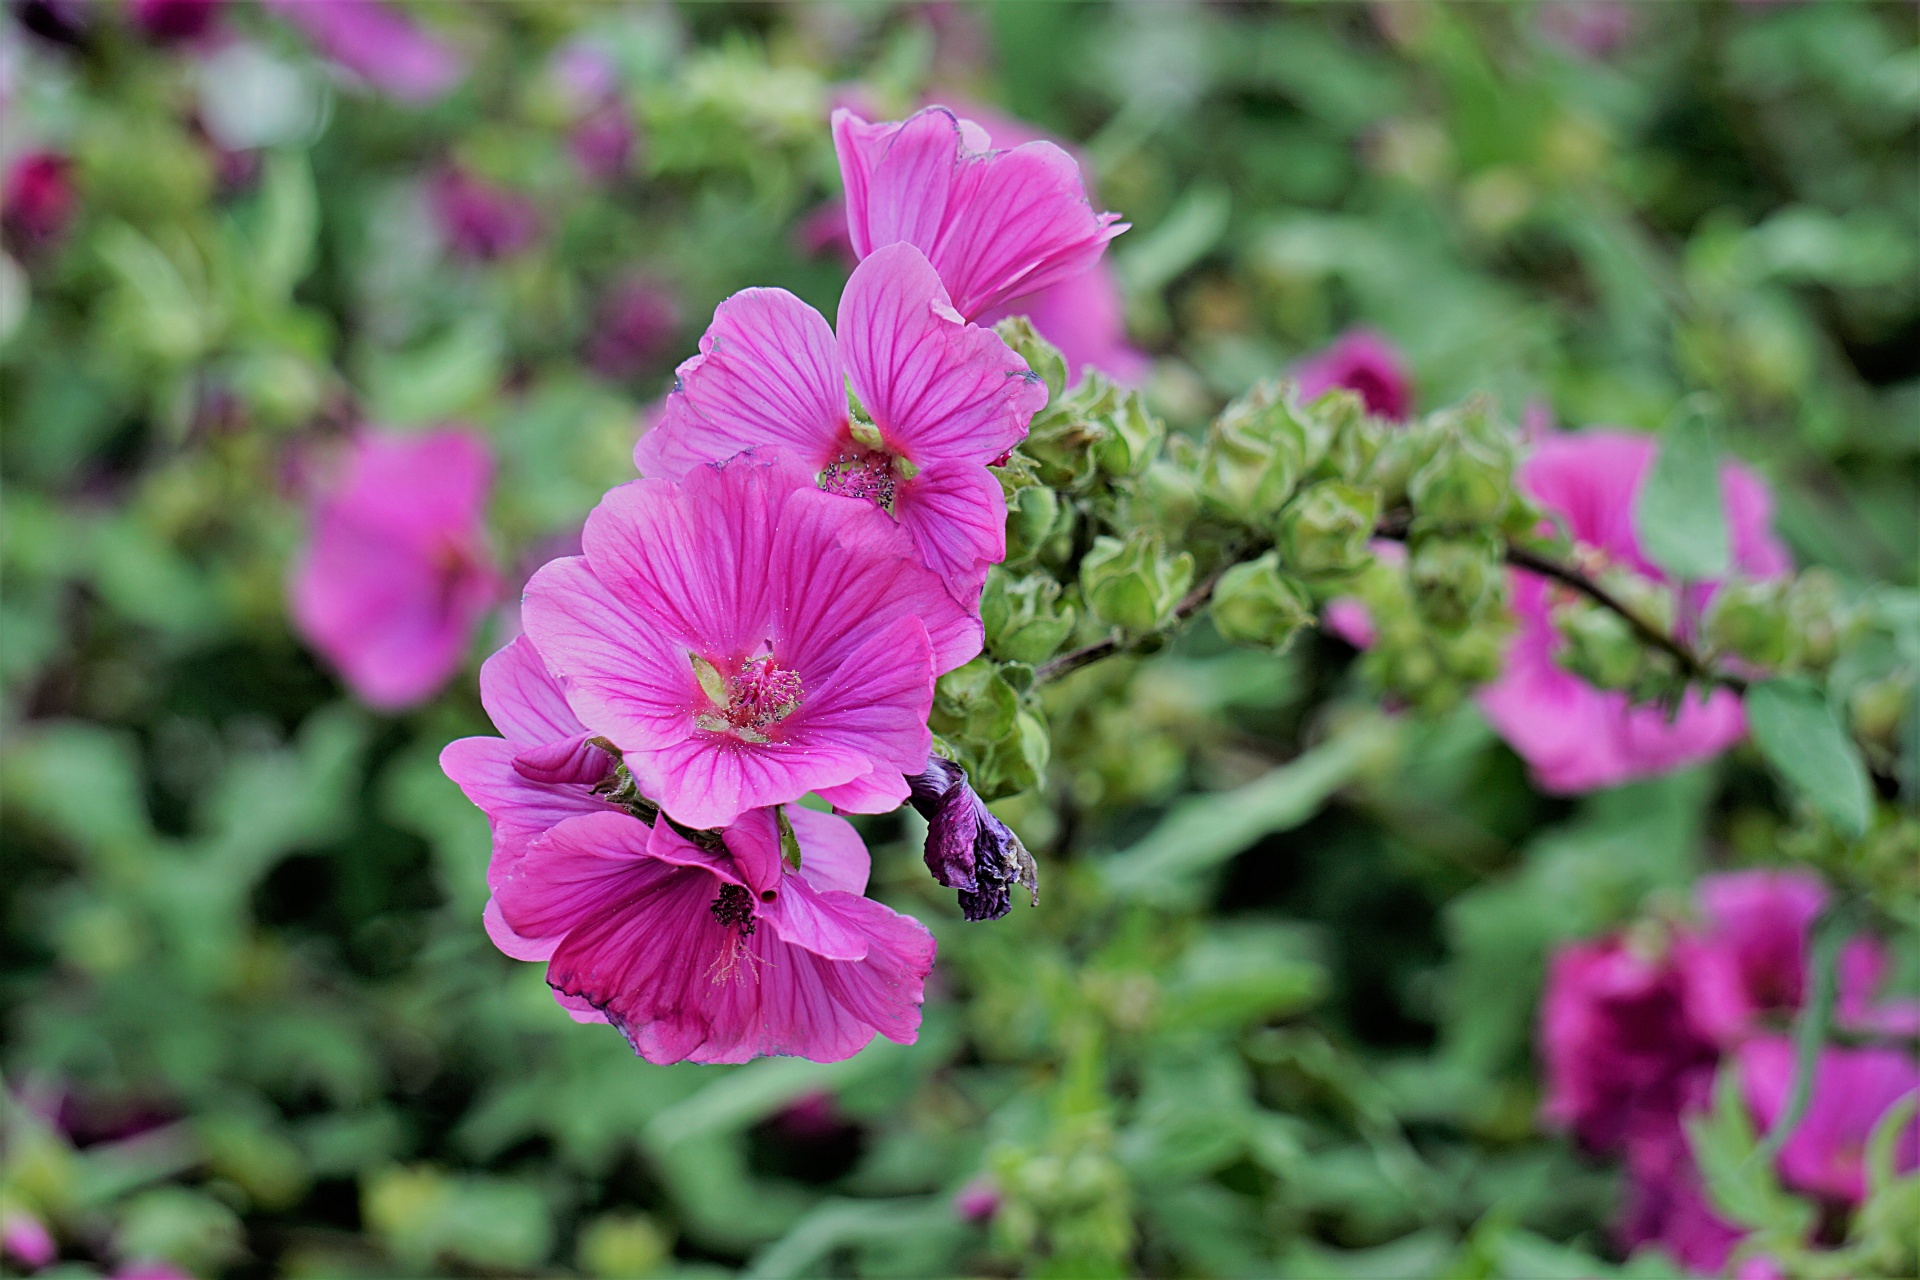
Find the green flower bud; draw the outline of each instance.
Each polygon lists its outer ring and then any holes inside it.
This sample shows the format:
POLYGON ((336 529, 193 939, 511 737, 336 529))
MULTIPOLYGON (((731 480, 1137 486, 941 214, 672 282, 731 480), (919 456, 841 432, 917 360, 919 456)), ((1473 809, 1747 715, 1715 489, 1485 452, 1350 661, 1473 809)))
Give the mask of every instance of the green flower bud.
POLYGON ((1555 657, 1561 666, 1602 689, 1626 689, 1635 686, 1646 670, 1646 651, 1630 626, 1617 614, 1582 600, 1566 602, 1552 610, 1552 622, 1566 643, 1555 657))
POLYGON ((1008 512, 1006 530, 1007 549, 1006 563, 1016 565, 1032 560, 1053 534, 1061 513, 1059 500, 1051 488, 1037 483, 1018 488, 1007 495, 1008 512))
POLYGON ((1361 397, 1349 389, 1335 388, 1314 399, 1308 410, 1325 424, 1330 442, 1321 469, 1334 478, 1357 480, 1367 478, 1375 458, 1384 444, 1388 431, 1400 432, 1367 414, 1361 397))
POLYGON ((1835 660, 1843 637, 1853 622, 1852 612, 1844 605, 1838 583, 1829 572, 1811 568, 1790 581, 1785 594, 1786 613, 1791 636, 1790 650, 1797 661, 1813 668, 1825 668, 1835 660))
POLYGON ((1860 684, 1850 693, 1848 701, 1851 722, 1856 736, 1870 743, 1892 751, 1897 745, 1901 722, 1913 706, 1915 694, 1915 677, 1911 670, 1894 672, 1879 679, 1860 684))
MULTIPOLYGON (((1135 490, 1135 499, 1139 507, 1142 522, 1171 532, 1185 531, 1200 515, 1201 497, 1190 456, 1186 459, 1162 457, 1154 461, 1140 478, 1135 490)), ((1192 449, 1191 441, 1181 436, 1174 442, 1192 449)))
POLYGON ((1236 644, 1285 651, 1299 632, 1313 624, 1314 615, 1304 589, 1281 572, 1278 555, 1270 551, 1254 560, 1231 567, 1221 577, 1212 595, 1211 612, 1215 627, 1222 637, 1236 644))
POLYGON ((1099 473, 1099 452, 1109 437, 1109 428, 1101 421, 1086 415, 1076 393, 1053 404, 1034 417, 1020 451, 1034 463, 1038 479, 1058 490, 1079 491, 1089 488, 1099 473))
POLYGON ((1042 574, 1018 578, 999 565, 990 570, 979 607, 989 652, 1002 661, 1036 664, 1051 656, 1072 633, 1077 614, 1072 604, 1060 604, 1061 587, 1053 579, 1042 574))
POLYGON ((1307 470, 1324 454, 1329 434, 1325 424, 1293 403, 1288 384, 1262 384, 1228 406, 1211 424, 1200 458, 1200 488, 1204 496, 1224 512, 1254 526, 1263 525, 1286 500, 1307 470))
POLYGON ((1777 582, 1729 582, 1716 592, 1703 621, 1703 635, 1713 650, 1732 654, 1747 662, 1766 668, 1776 668, 1788 661, 1793 637, 1787 613, 1785 584, 1777 582))
POLYGON ((1468 628, 1455 635, 1441 639, 1440 653, 1447 674, 1462 684, 1471 687, 1486 683, 1498 676, 1503 667, 1507 638, 1505 629, 1482 625, 1468 628))
POLYGON ((1067 365, 1061 351, 1039 335, 1028 318, 1016 315, 995 324, 995 331, 1009 347, 1025 361, 1029 369, 1040 377, 1047 387, 1049 395, 1048 405, 1057 404, 1066 391, 1068 375, 1067 365))
POLYGON ((1018 697, 991 660, 982 656, 943 676, 937 682, 929 723, 934 732, 957 743, 993 743, 1012 730, 1018 708, 1018 697))
MULTIPOLYGON (((1146 407, 1144 399, 1138 392, 1108 384, 1092 411, 1109 428, 1106 436, 1095 448, 1101 471, 1115 478, 1139 475, 1158 457, 1166 432, 1164 423, 1146 407)), ((1086 381, 1092 382, 1101 376, 1090 372, 1086 381)))
POLYGON ((1105 623, 1138 632, 1150 632, 1170 622, 1174 609, 1193 583, 1194 561, 1188 552, 1168 556, 1158 534, 1135 530, 1124 540, 1107 536, 1098 537, 1080 564, 1081 593, 1095 616, 1105 623))
POLYGON ((1408 494, 1418 514, 1427 521, 1453 526, 1487 526, 1499 521, 1506 512, 1512 491, 1512 455, 1464 435, 1448 439, 1408 480, 1408 494))
POLYGON ((1050 758, 1050 737, 1044 722, 1031 711, 1017 710, 1011 730, 978 757, 980 766, 972 774, 973 787, 984 799, 996 799, 1029 790, 1038 785, 1050 758))
POLYGON ((1410 552, 1408 571, 1420 613, 1430 624, 1448 631, 1462 630, 1502 598, 1505 582, 1502 546, 1497 538, 1489 534, 1458 538, 1429 536, 1417 538, 1410 552))
POLYGON ((1379 494, 1376 490, 1360 488, 1341 480, 1324 480, 1297 493, 1280 515, 1275 532, 1282 562, 1289 571, 1308 578, 1348 574, 1363 568, 1369 559, 1368 547, 1378 515, 1379 494))

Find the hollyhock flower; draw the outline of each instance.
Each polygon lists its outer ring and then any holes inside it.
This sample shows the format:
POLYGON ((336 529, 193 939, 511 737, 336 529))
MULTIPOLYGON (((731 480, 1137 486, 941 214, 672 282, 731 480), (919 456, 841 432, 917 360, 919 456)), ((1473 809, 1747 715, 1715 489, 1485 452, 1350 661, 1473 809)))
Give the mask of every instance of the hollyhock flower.
POLYGON ((488 559, 483 514, 491 477, 491 461, 485 442, 469 432, 449 429, 409 435, 364 431, 354 439, 340 481, 316 503, 308 542, 293 571, 290 586, 291 617, 305 638, 336 667, 359 698, 381 709, 400 709, 428 699, 458 669, 477 624, 498 598, 499 580, 488 559))
POLYGON ((783 859, 780 819, 772 808, 746 811, 720 835, 696 844, 663 819, 650 826, 628 813, 600 813, 570 819, 534 841, 495 889, 501 915, 518 936, 550 942, 547 981, 564 1000, 583 1001, 606 1016, 648 1062, 736 1063, 772 1053, 836 1062, 861 1050, 877 1033, 902 1044, 916 1040, 924 980, 931 967, 935 944, 924 926, 863 896, 870 862, 858 835, 844 819, 795 807, 784 811, 798 848, 798 869, 783 859))
MULTIPOLYGON (((1656 705, 1633 705, 1625 692, 1598 690, 1553 661, 1561 642, 1550 620, 1554 588, 1536 575, 1514 571, 1510 594, 1520 626, 1508 649, 1504 673, 1479 693, 1479 704, 1492 725, 1528 763, 1538 785, 1553 793, 1586 791, 1668 771, 1717 754, 1744 736, 1745 722, 1738 696, 1723 688, 1706 695, 1690 694, 1674 718, 1656 705)), ((1665 577, 1642 555, 1633 528, 1633 501, 1657 447, 1650 437, 1598 430, 1540 440, 1516 475, 1520 486, 1549 512, 1563 518, 1586 556, 1608 561, 1659 582, 1665 577)), ((1768 530, 1771 500, 1762 482, 1739 464, 1728 464, 1721 473, 1735 567, 1743 574, 1762 578, 1786 571, 1790 560, 1768 530)))
POLYGON ((871 505, 819 490, 812 469, 772 450, 690 470, 681 481, 642 479, 611 491, 585 522, 583 556, 553 561, 533 576, 522 605, 525 629, 584 725, 616 746, 642 793, 679 821, 700 828, 722 828, 745 812, 817 792, 839 809, 884 812, 906 799, 905 773, 922 768, 932 741, 926 722, 935 678, 980 652, 982 628, 917 561, 909 537, 871 505))
POLYGON ((616 284, 601 301, 585 353, 589 365, 603 377, 622 380, 643 371, 666 351, 680 328, 680 308, 672 293, 658 284, 641 278, 616 284))
POLYGON ((63 239, 77 209, 77 201, 71 177, 71 162, 67 157, 50 151, 34 151, 18 156, 8 168, 0 190, 0 228, 9 247, 25 257, 43 253, 63 239))
POLYGON ((1664 1153, 1660 1155, 1647 1155, 1647 1144, 1629 1158, 1626 1201, 1618 1232, 1628 1251, 1646 1245, 1657 1245, 1694 1275, 1719 1275, 1747 1231, 1717 1215, 1708 1197, 1684 1135, 1677 1122, 1667 1122, 1669 1132, 1654 1140, 1664 1153))
POLYGON ((523 251, 536 241, 541 231, 540 213, 530 200, 518 193, 484 181, 458 167, 449 167, 436 174, 429 186, 429 204, 442 237, 454 255, 466 261, 481 262, 494 261, 523 251))
POLYGON ((1694 1029, 1686 1014, 1681 978, 1667 957, 1650 958, 1623 936, 1616 936, 1564 946, 1550 961, 1540 1017, 1539 1050, 1545 1069, 1547 1091, 1542 1112, 1549 1122, 1571 1129, 1582 1144, 1598 1152, 1620 1151, 1632 1133, 1649 1125, 1676 1125, 1683 1102, 1711 1074, 1718 1049, 1694 1029))
POLYGON ((204 37, 215 29, 226 0, 129 0, 129 17, 148 39, 161 44, 196 41, 204 37))
POLYGON ((58 1246, 41 1220, 23 1210, 9 1209, 0 1214, 0 1254, 10 1255, 31 1269, 37 1269, 47 1266, 57 1258, 58 1246))
POLYGON ((1025 887, 1037 904, 1037 870, 1033 859, 1016 834, 994 815, 971 787, 965 769, 940 757, 929 757, 925 768, 907 779, 912 805, 930 823, 923 858, 939 884, 957 890, 966 920, 1000 919, 1011 910, 1011 890, 1015 884, 1025 887))
POLYGON ((837 337, 822 316, 782 289, 748 289, 721 304, 696 356, 681 366, 666 416, 636 445, 635 462, 644 475, 673 477, 755 446, 779 446, 799 458, 829 492, 867 499, 887 511, 909 534, 922 559, 968 604, 977 599, 988 566, 1005 557, 1005 496, 988 466, 1017 444, 1046 398, 1046 387, 993 331, 966 324, 955 312, 930 264, 913 245, 895 244, 873 254, 855 270, 840 299, 837 337), (851 385, 871 426, 851 417, 845 389, 851 385))
POLYGON ((930 107, 899 123, 871 124, 843 107, 832 114, 832 131, 846 193, 849 233, 855 251, 861 258, 901 241, 918 247, 935 267, 959 314, 971 320, 1006 302, 1079 275, 1097 262, 1107 242, 1127 228, 1112 214, 1095 214, 1071 155, 1047 142, 1031 142, 1006 151, 992 151, 986 131, 941 107, 930 107))
MULTIPOLYGON (((1896 1103, 1920 1090, 1920 1063, 1903 1051, 1889 1048, 1829 1048, 1821 1050, 1805 1111, 1780 1152, 1777 1166, 1787 1186, 1806 1193, 1858 1205, 1866 1196, 1864 1149, 1878 1122, 1896 1103)), ((1757 1038, 1740 1047, 1737 1057, 1744 1094, 1763 1132, 1771 1129, 1787 1106, 1794 1082, 1796 1049, 1786 1036, 1757 1038)), ((1920 1165, 1920 1118, 1910 1115, 1895 1142, 1894 1161, 1896 1172, 1904 1173, 1920 1165)))
POLYGON ((408 104, 424 105, 448 94, 466 74, 466 59, 453 47, 424 31, 402 12, 378 0, 264 0, 265 4, 306 36, 318 51, 383 94, 408 104))
POLYGON ((1309 401, 1334 388, 1346 388, 1359 393, 1369 413, 1394 421, 1405 421, 1411 406, 1411 381, 1403 356, 1388 340, 1371 330, 1357 329, 1345 333, 1324 350, 1301 361, 1292 371, 1302 401, 1309 401))

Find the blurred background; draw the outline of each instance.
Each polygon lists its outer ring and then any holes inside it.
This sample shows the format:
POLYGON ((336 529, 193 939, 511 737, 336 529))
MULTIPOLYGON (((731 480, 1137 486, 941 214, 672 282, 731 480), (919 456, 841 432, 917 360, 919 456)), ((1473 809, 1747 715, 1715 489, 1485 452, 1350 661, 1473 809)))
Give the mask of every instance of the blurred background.
MULTIPOLYGON (((68 1276, 750 1275, 1563 1276, 1678 1274, 1656 1251, 1626 1262, 1620 1169, 1543 1125, 1532 1027, 1549 953, 1685 896, 1704 872, 1777 859, 1783 807, 1750 753, 1581 798, 1543 794, 1473 709, 1382 718, 1338 639, 1315 635, 1281 658, 1226 650, 1203 634, 1155 659, 1114 661, 1059 694, 1047 787, 1003 806, 1039 855, 1048 896, 997 924, 966 925, 921 868, 911 819, 872 820, 876 895, 929 923, 941 945, 918 1045, 877 1044, 849 1062, 649 1067, 607 1028, 569 1022, 534 967, 498 955, 482 931, 488 827, 435 763, 450 738, 489 731, 474 688, 478 659, 516 632, 519 584, 576 537, 719 300, 746 285, 783 285, 830 313, 850 267, 826 116, 838 104, 884 120, 942 101, 984 122, 999 144, 1050 136, 1077 150, 1098 203, 1131 221, 1093 291, 1040 324, 1076 361, 1137 385, 1175 432, 1191 432, 1255 381, 1343 351, 1342 379, 1418 413, 1481 392, 1529 428, 1657 428, 1683 394, 1708 389, 1727 407, 1729 447, 1768 480, 1792 555, 1850 582, 1915 586, 1920 510, 1920 12, 1910 3, 616 3, 9 0, 0 29, 0 469, 0 1067, 5 1086, 0 1267, 68 1276), (448 660, 412 690, 356 694, 339 655, 290 620, 288 583, 356 430, 460 429, 492 459, 470 552, 479 593, 448 660)), ((1912 934, 1896 939, 1893 985, 1915 985, 1912 934)))

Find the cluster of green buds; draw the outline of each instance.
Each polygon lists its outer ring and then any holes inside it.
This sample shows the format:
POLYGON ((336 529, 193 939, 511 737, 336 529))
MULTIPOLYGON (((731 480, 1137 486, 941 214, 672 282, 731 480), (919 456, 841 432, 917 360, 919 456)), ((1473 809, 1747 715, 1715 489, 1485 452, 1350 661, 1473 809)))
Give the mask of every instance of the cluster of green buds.
POLYGON ((999 1198, 994 1224, 995 1245, 1016 1256, 1047 1255, 1053 1263, 1046 1275, 1114 1275, 1134 1243, 1129 1178, 1114 1153, 1115 1137, 1102 1112, 1057 1117, 1043 1147, 1005 1146, 992 1153, 991 1164, 999 1198))

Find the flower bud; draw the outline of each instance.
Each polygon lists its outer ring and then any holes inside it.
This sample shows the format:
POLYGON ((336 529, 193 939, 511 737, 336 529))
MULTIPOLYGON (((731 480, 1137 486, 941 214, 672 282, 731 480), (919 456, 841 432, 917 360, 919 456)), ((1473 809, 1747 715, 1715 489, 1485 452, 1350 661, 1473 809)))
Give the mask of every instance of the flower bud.
POLYGON ((1275 532, 1282 563, 1289 571, 1307 578, 1353 573, 1368 563, 1368 546, 1378 514, 1379 493, 1338 480, 1326 480, 1313 485, 1296 494, 1281 513, 1275 532))
POLYGON ((1370 416, 1359 393, 1342 387, 1323 394, 1309 408, 1327 427, 1329 443, 1321 468, 1334 478, 1357 479, 1366 478, 1390 430, 1397 435, 1399 430, 1387 427, 1381 420, 1370 416))
POLYGON ((924 858, 937 883, 957 890, 965 918, 970 921, 998 919, 1011 910, 1011 889, 1016 885, 1026 888, 1037 905, 1037 870, 1033 859, 1016 834, 988 809, 961 766, 934 755, 922 773, 907 777, 912 805, 929 823, 924 858))
POLYGON ((1462 630, 1499 599, 1506 585, 1501 544, 1492 534, 1469 537, 1420 537, 1411 550, 1409 572, 1420 614, 1432 625, 1448 631, 1462 630))
POLYGON ((1061 507, 1056 492, 1033 477, 1030 460, 1016 454, 1013 460, 997 472, 1007 504, 1007 549, 1005 563, 1015 565, 1027 562, 1036 556, 1054 534, 1061 515, 1061 507))
POLYGON ((1715 651, 1729 653, 1757 666, 1776 669, 1787 661, 1793 638, 1787 614, 1784 583, 1776 582, 1728 582, 1715 593, 1703 621, 1704 638, 1715 651))
POLYGON ((1439 449, 1408 478, 1408 494, 1418 514, 1427 521, 1452 526, 1485 526, 1498 521, 1505 512, 1511 495, 1512 455, 1463 434, 1444 438, 1439 449))
POLYGON ((979 606, 988 650, 1001 661, 1037 664, 1053 654, 1073 631, 1078 614, 1071 603, 1060 603, 1061 587, 1051 578, 1040 574, 1018 578, 999 565, 990 570, 979 606))
POLYGON ((1158 458, 1144 472, 1135 489, 1135 500, 1140 509, 1143 523, 1175 533, 1186 530, 1200 514, 1201 496, 1194 472, 1191 441, 1180 436, 1174 443, 1186 446, 1186 457, 1158 458))
POLYGON ((1624 689, 1632 687, 1644 674, 1646 651, 1627 622, 1614 613, 1581 600, 1565 602, 1552 611, 1552 620, 1565 645, 1555 656, 1561 666, 1602 689, 1624 689))
POLYGON ((1200 485, 1203 495, 1225 512, 1249 524, 1262 525, 1285 501, 1303 475, 1324 453, 1328 434, 1324 424, 1292 403, 1286 384, 1262 384, 1228 406, 1211 424, 1200 459, 1200 485))
POLYGON ((1894 750, 1898 742, 1900 723, 1913 706, 1915 695, 1915 677, 1911 670, 1898 670, 1880 678, 1860 684, 1849 694, 1848 705, 1853 730, 1859 738, 1889 750, 1894 750))
POLYGON ((1170 621, 1176 606, 1192 584, 1194 561, 1188 552, 1167 556, 1158 534, 1135 530, 1124 540, 1108 536, 1098 537, 1080 564, 1080 580, 1083 596, 1095 616, 1104 622, 1136 632, 1152 632, 1170 621))
POLYGON ((1013 729, 1018 703, 1017 695, 992 661, 985 657, 977 657, 965 665, 941 677, 937 683, 929 723, 934 732, 963 743, 991 743, 1003 737, 1013 729))
POLYGON ((1314 615, 1302 586, 1282 573, 1277 554, 1270 551, 1254 560, 1231 567, 1221 576, 1212 596, 1211 612, 1215 628, 1224 639, 1237 644, 1284 651, 1299 632, 1313 623, 1314 615))
POLYGON ((1025 361, 1029 369, 1041 378, 1047 387, 1049 405, 1058 404, 1067 389, 1068 369, 1064 356, 1058 349, 1040 335, 1026 316, 1017 316, 1002 320, 994 326, 995 331, 1008 346, 1025 361))
MULTIPOLYGON (((1097 461, 1102 471, 1112 477, 1121 478, 1140 474, 1158 457, 1165 435, 1165 424, 1146 407, 1144 399, 1137 391, 1106 384, 1102 395, 1091 410, 1108 429, 1104 437, 1096 446, 1097 461)), ((1086 374, 1088 383, 1101 378, 1097 371, 1086 374)))
POLYGON ((1838 584, 1831 574, 1818 568, 1800 573, 1788 586, 1785 593, 1786 613, 1791 636, 1790 651, 1797 661, 1813 668, 1824 668, 1833 662, 1852 619, 1842 600, 1838 584))

